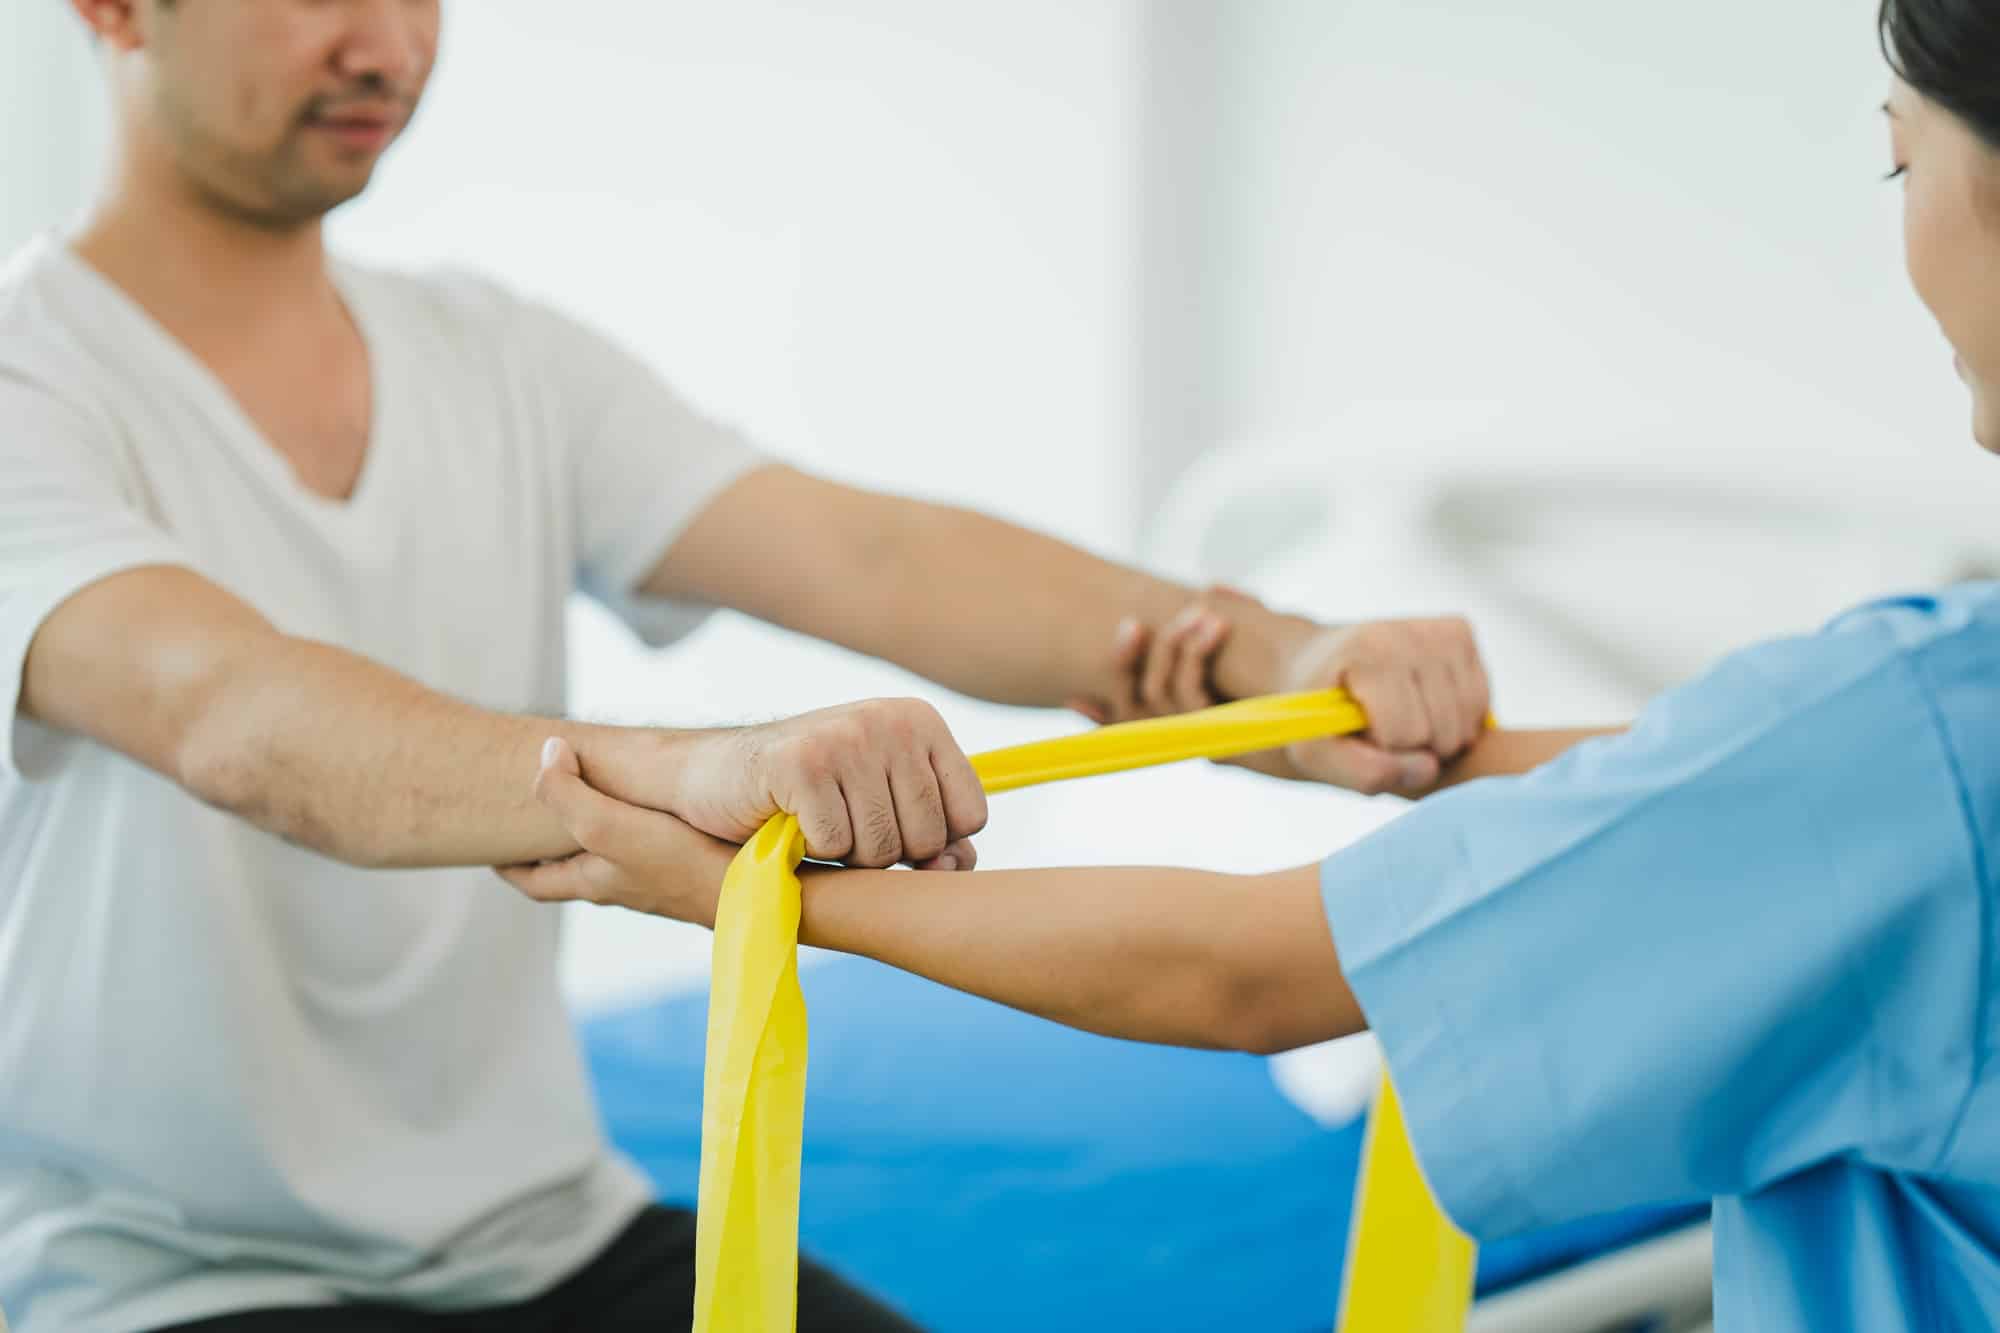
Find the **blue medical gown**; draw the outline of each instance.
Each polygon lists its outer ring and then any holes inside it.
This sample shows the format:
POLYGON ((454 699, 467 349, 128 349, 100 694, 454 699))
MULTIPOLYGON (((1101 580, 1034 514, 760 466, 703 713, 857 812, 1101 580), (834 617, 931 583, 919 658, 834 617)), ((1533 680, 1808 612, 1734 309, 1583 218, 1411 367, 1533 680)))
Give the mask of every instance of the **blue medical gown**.
POLYGON ((1432 799, 1323 866, 1325 906, 1347 977, 1384 1045, 1424 1168, 1447 1211, 1483 1239, 1636 1204, 1714 1196, 1718 1327, 1724 1330, 2000 1329, 2000 1079, 1994 1009, 2000 1001, 2000 924, 1990 859, 2000 827, 2000 585, 1973 585, 1857 610, 1818 635, 1757 646, 1658 701, 1624 737, 1589 742, 1526 777, 1478 782, 1432 799))

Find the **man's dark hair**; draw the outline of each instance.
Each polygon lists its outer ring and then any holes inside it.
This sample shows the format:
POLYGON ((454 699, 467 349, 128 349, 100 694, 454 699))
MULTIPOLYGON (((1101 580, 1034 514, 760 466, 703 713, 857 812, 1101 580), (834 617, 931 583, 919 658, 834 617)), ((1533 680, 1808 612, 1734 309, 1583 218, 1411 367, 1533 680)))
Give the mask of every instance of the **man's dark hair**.
POLYGON ((1884 53, 1896 75, 1917 92, 1956 115, 1989 145, 2000 151, 2000 0, 1882 0, 1878 27, 1884 53))

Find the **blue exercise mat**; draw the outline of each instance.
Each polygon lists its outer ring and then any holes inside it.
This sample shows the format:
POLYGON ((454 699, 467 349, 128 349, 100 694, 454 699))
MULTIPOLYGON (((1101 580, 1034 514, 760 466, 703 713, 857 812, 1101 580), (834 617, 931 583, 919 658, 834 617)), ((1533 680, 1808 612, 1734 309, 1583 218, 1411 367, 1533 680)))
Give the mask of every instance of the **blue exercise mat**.
MULTIPOLYGON (((1362 1126, 1326 1130, 1280 1094, 1261 1058, 1147 1046, 1078 1033, 868 962, 841 959, 802 972, 812 1029, 801 1209, 802 1248, 943 1333, 1030 1329, 1329 1330, 1334 1319, 1362 1126)), ((584 1041, 611 1139, 647 1171, 665 1200, 692 1201, 697 1175, 706 999, 695 993, 586 1021, 584 1041)), ((1486 1246, 1481 1252, 1480 1290, 1512 1284, 1700 1214, 1687 1208, 1619 1214, 1486 1246)))

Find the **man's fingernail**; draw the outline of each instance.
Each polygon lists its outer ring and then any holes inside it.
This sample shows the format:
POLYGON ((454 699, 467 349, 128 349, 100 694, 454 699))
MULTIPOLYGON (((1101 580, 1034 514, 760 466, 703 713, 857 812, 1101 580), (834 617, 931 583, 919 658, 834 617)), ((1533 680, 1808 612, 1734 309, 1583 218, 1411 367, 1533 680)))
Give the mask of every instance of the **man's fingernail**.
POLYGON ((1119 622, 1116 633, 1120 643, 1128 643, 1137 637, 1141 629, 1139 621, 1132 617, 1126 617, 1119 622))
POLYGON ((1412 755, 1399 758, 1401 784, 1405 789, 1422 786, 1430 781, 1432 771, 1430 763, 1425 757, 1412 755))
POLYGON ((946 872, 955 872, 959 867, 959 862, 956 855, 947 853, 939 857, 937 864, 939 869, 946 872))
POLYGON ((554 765, 557 759, 559 744, 558 738, 552 737, 546 739, 541 751, 540 762, 544 767, 554 765))

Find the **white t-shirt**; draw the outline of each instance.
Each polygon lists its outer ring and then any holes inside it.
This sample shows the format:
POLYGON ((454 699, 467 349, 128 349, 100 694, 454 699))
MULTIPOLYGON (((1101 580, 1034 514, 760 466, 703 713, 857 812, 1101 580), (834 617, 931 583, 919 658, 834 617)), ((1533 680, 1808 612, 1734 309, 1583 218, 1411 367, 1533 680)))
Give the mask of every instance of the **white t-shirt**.
POLYGON ((564 705, 564 606, 573 586, 589 587, 656 642, 688 627, 692 612, 629 595, 687 522, 761 458, 738 437, 700 418, 640 363, 575 324, 467 278, 420 279, 341 267, 336 276, 370 348, 376 403, 372 442, 353 498, 334 502, 307 491, 212 375, 134 303, 54 239, 41 240, 0 269, 0 693, 10 704, 0 746, 0 1300, 19 1333, 122 1333, 248 1307, 372 1299, 451 1308, 523 1299, 544 1290, 604 1247, 649 1197, 645 1181, 605 1145, 556 978, 558 913, 523 900, 485 869, 361 872, 301 849, 213 809, 119 753, 19 716, 20 671, 36 628, 66 597, 114 571, 162 561, 191 567, 255 606, 283 631, 345 646, 447 693, 496 709, 558 714, 564 705))

